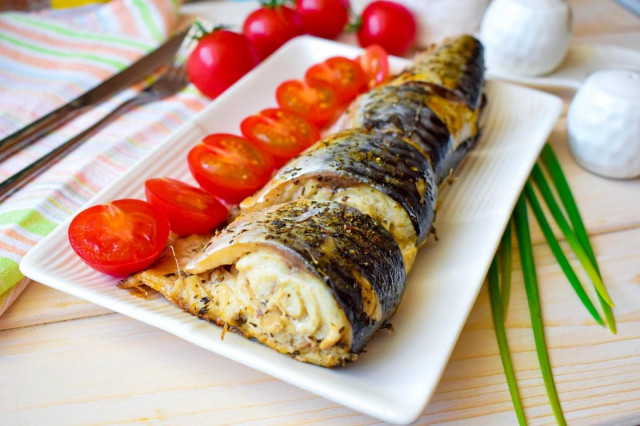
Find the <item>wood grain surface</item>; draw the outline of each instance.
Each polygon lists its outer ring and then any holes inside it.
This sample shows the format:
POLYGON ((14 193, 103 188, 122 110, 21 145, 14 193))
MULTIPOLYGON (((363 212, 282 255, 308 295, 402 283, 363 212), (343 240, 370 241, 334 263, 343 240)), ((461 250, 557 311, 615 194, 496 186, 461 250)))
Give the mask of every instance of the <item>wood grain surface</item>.
MULTIPOLYGON (((0 386, 0 424, 107 424, 120 423, 219 424, 236 423, 292 424, 307 423, 344 424, 371 424, 379 421, 219 356, 152 327, 33 282, 0 320, 0 386)), ((575 163, 566 145, 566 126, 564 118, 559 121, 550 139, 567 175, 591 238, 606 284, 616 305, 617 336, 594 323, 569 286, 537 227, 532 230, 546 337, 561 404, 569 424, 640 424, 640 180, 624 181, 603 179, 586 172, 575 163)), ((417 423, 517 424, 498 352, 486 286, 481 291, 448 364, 436 393, 417 423)), ((555 424, 538 365, 523 285, 517 264, 506 326, 516 374, 529 424, 555 424)), ((640 19, 610 0, 572 0, 576 38, 633 47, 632 40, 640 40, 640 19)), ((573 93, 556 92, 568 102, 573 93)), ((578 266, 574 256, 568 256, 572 264, 578 266)))

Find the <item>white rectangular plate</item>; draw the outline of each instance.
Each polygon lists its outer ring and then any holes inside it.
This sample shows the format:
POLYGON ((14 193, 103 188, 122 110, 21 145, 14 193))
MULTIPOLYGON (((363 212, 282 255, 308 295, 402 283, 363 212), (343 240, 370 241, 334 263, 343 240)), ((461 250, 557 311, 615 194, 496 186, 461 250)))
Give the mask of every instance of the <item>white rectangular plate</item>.
MULTIPOLYGON (((21 267, 24 274, 39 282, 165 330, 202 347, 295 385, 380 419, 398 423, 412 422, 421 414, 436 386, 483 281, 505 225, 531 168, 560 113, 562 105, 560 99, 544 93, 503 83, 488 82, 486 89, 488 102, 482 139, 457 170, 455 182, 442 193, 442 205, 437 214, 438 242, 430 241, 420 251, 411 274, 404 299, 392 321, 395 333, 380 332, 370 343, 358 361, 344 368, 328 369, 302 363, 234 334, 228 334, 221 341, 221 329, 188 314, 156 295, 143 300, 116 287, 116 280, 91 270, 74 254, 67 240, 68 222, 57 228, 23 259, 21 267)), ((122 198, 144 198, 143 185, 147 178, 167 176, 193 182, 187 167, 186 152, 210 132, 229 132, 239 134, 239 123, 246 116, 275 105, 274 92, 279 83, 290 78, 301 78, 309 66, 335 55, 354 57, 360 53, 358 48, 309 37, 294 39, 212 103, 192 122, 188 123, 129 172, 93 199, 89 204, 99 204, 122 198)), ((394 59, 392 66, 396 70, 407 64, 406 60, 394 59)))

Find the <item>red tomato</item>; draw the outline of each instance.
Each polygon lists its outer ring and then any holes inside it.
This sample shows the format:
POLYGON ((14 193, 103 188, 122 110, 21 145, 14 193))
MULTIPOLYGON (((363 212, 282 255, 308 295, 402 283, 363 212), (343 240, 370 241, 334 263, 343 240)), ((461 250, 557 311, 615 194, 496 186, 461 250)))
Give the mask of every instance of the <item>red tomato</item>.
POLYGON ((296 3, 296 11, 300 16, 302 21, 302 25, 305 32, 316 36, 330 39, 334 39, 341 34, 349 19, 350 4, 349 0, 298 0, 296 3))
POLYGON ((305 75, 306 82, 324 82, 330 84, 335 90, 340 103, 347 103, 353 100, 359 93, 365 82, 364 74, 359 65, 359 64, 350 59, 342 57, 332 57, 321 63, 314 65, 308 69, 305 75))
POLYGON ((272 156, 279 167, 311 145, 320 138, 320 133, 316 126, 298 114, 281 109, 271 108, 262 111, 258 114, 249 117, 242 121, 241 130, 244 136, 253 142, 258 148, 272 156))
POLYGON ((237 203, 263 186, 269 179, 274 169, 274 163, 272 158, 252 145, 249 140, 230 134, 211 134, 204 138, 202 142, 191 149, 187 157, 190 170, 197 182, 207 191, 213 195, 230 203, 237 203))
POLYGON ((364 52, 356 59, 363 71, 368 88, 374 87, 386 81, 389 76, 389 65, 388 56, 385 50, 378 45, 374 44, 366 48, 364 52))
POLYGON ((248 38, 255 48, 261 60, 268 56, 287 41, 294 37, 302 34, 302 23, 299 17, 295 11, 287 6, 279 5, 273 0, 269 3, 263 3, 262 7, 254 11, 248 16, 244 22, 242 32, 248 38))
POLYGON ((162 211, 169 219, 171 230, 182 236, 194 234, 206 234, 222 222, 226 217, 228 212, 226 207, 214 197, 204 190, 171 178, 156 178, 145 181, 145 192, 147 201, 162 211))
POLYGON ((91 267, 101 272, 118 277, 124 277, 149 267, 160 255, 168 239, 170 227, 168 218, 159 210, 147 202, 134 199, 115 200, 109 204, 93 206, 81 212, 72 220, 68 232, 69 241, 74 251, 91 267))
POLYGON ((363 11, 361 17, 361 25, 357 34, 360 45, 366 47, 374 44, 378 44, 384 48, 389 54, 396 55, 404 55, 415 44, 416 34, 416 22, 411 12, 405 7, 397 3, 381 0, 371 2, 363 11))
POLYGON ((276 97, 278 105, 283 109, 297 113, 315 124, 321 128, 335 117, 339 105, 335 91, 330 85, 322 82, 306 82, 302 80, 289 80, 280 84, 276 90, 276 97))
POLYGON ((187 60, 187 72, 190 80, 202 93, 211 98, 215 98, 255 66, 259 61, 256 51, 247 38, 240 34, 221 29, 217 29, 202 37, 187 60))

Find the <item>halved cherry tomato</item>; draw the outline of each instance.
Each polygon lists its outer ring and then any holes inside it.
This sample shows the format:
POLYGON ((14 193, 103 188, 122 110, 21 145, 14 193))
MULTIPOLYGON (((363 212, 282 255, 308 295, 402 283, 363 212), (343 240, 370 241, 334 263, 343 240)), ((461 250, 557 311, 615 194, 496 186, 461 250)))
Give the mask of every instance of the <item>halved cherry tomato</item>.
POLYGON ((254 143, 258 148, 271 155, 274 159, 277 167, 279 167, 311 145, 320 138, 320 133, 316 126, 298 114, 278 108, 270 108, 262 111, 258 114, 248 117, 243 120, 240 127, 243 135, 254 143))
POLYGON ((302 80, 288 80, 279 85, 276 91, 276 97, 278 105, 283 109, 297 113, 315 124, 321 128, 335 117, 336 112, 339 105, 335 91, 329 84, 322 82, 306 82, 302 80))
POLYGON ((147 268, 159 257, 168 239, 170 227, 168 217, 158 209, 145 201, 133 199, 122 199, 103 205, 96 205, 81 212, 72 220, 68 232, 69 241, 74 251, 91 267, 101 272, 118 277, 123 277, 147 268))
POLYGON ((308 69, 305 75, 306 82, 315 82, 320 81, 330 84, 335 90, 341 104, 351 102, 359 93, 365 82, 365 77, 363 72, 358 63, 350 59, 343 57, 332 57, 321 63, 314 65, 308 69))
POLYGON ((190 170, 197 182, 207 191, 213 195, 229 203, 237 203, 263 186, 269 179, 274 169, 274 163, 271 157, 257 148, 247 139, 233 135, 220 133, 209 135, 199 144, 192 148, 188 155, 188 162, 190 170))
POLYGON ((386 81, 389 76, 389 67, 388 54, 383 48, 378 45, 371 45, 365 49, 363 53, 356 59, 364 73, 368 88, 374 87, 386 81))
POLYGON ((171 230, 182 236, 194 234, 206 234, 222 222, 228 214, 227 208, 212 195, 200 188, 195 187, 174 179, 166 178, 155 178, 145 181, 145 193, 147 201, 162 211, 169 219, 171 230))

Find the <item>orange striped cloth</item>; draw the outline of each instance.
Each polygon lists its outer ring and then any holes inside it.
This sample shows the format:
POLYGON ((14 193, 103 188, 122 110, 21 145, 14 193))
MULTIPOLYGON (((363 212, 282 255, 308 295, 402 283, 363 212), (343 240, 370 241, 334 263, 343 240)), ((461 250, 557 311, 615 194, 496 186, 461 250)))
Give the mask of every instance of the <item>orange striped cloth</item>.
MULTIPOLYGON (((36 13, 0 13, 0 139, 76 97, 130 64, 165 40, 177 21, 179 0, 113 0, 109 3, 62 10, 48 10, 36 13)), ((4 312, 26 286, 28 281, 20 272, 18 265, 25 253, 60 223, 76 212, 93 196, 109 183, 126 171, 163 141, 170 133, 204 107, 207 100, 190 85, 179 94, 131 111, 110 124, 25 188, 0 205, 0 315, 4 312)), ((142 81, 86 113, 0 164, 0 180, 3 180, 83 130, 123 101, 135 95, 144 86, 142 81)))

